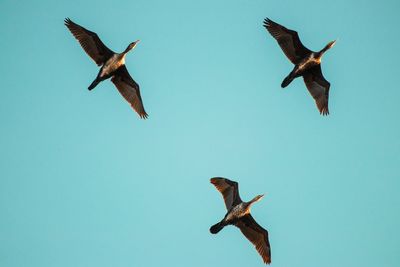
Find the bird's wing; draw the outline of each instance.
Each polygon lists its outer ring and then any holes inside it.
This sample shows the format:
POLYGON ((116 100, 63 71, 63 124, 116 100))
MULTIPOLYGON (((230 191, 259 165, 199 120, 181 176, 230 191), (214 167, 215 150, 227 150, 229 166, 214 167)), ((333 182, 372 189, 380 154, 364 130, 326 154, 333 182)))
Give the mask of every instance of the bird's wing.
POLYGON ((64 22, 66 26, 71 32, 73 35, 79 42, 82 47, 85 51, 96 63, 99 67, 101 65, 115 53, 103 44, 103 43, 100 39, 96 33, 92 32, 77 24, 68 18, 66 18, 64 22))
POLYGON ((269 242, 268 237, 268 232, 255 221, 253 217, 249 213, 239 219, 235 224, 252 244, 253 244, 265 263, 267 264, 271 263, 271 251, 269 242))
POLYGON ((125 65, 123 65, 119 68, 118 68, 111 80, 125 99, 129 102, 132 107, 139 115, 143 119, 147 119, 148 115, 145 110, 143 105, 140 93, 139 86, 132 78, 129 73, 125 65))
POLYGON ((234 206, 242 202, 242 201, 239 194, 238 183, 225 178, 215 177, 216 178, 211 178, 210 181, 217 189, 222 195, 224 199, 224 200, 227 210, 231 209, 234 206))
POLYGON ((286 28, 283 26, 267 18, 264 21, 264 26, 268 31, 277 41, 281 48, 285 54, 293 64, 296 64, 307 55, 312 52, 304 46, 301 42, 297 32, 286 28))
POLYGON ((312 68, 304 73, 303 76, 304 81, 308 90, 314 99, 319 110, 322 115, 329 115, 328 103, 330 84, 323 76, 320 64, 312 68))

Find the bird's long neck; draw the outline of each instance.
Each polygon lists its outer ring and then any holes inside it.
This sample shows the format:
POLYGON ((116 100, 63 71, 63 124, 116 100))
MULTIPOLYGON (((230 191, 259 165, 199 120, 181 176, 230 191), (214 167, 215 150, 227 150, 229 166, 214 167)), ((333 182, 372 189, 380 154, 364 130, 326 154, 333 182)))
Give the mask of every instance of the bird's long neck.
POLYGON ((332 48, 333 45, 332 42, 331 42, 327 44, 323 49, 318 52, 318 57, 321 58, 325 52, 326 53, 330 48, 332 48))
POLYGON ((125 49, 121 54, 123 54, 125 56, 131 49, 129 47, 125 49))
POLYGON ((253 198, 253 199, 248 202, 247 203, 249 207, 256 202, 257 202, 263 197, 259 195, 253 198))
POLYGON ((329 46, 325 46, 321 51, 318 52, 320 53, 318 53, 321 58, 323 54, 331 48, 329 46))
POLYGON ((121 60, 125 62, 125 58, 126 54, 132 50, 133 49, 128 46, 123 52, 119 54, 121 59, 121 60))
POLYGON ((116 54, 114 60, 119 63, 121 64, 125 64, 125 58, 126 54, 125 51, 119 54, 116 54))
POLYGON ((250 213, 251 207, 255 202, 259 201, 260 197, 259 199, 259 196, 254 197, 252 200, 251 200, 247 202, 244 202, 244 205, 245 213, 250 213))
POLYGON ((255 197, 251 200, 249 202, 250 205, 254 204, 255 202, 259 201, 259 199, 257 195, 256 197, 255 197))

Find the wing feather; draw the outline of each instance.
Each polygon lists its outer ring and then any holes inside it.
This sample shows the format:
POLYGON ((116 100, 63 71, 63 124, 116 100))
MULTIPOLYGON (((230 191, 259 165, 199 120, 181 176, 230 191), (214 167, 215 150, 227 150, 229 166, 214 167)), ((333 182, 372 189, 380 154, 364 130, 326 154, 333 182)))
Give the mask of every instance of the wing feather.
POLYGON ((328 115, 329 113, 328 105, 329 95, 330 84, 324 77, 322 73, 321 66, 319 65, 312 68, 306 72, 303 76, 304 81, 308 90, 315 101, 320 114, 324 115, 328 115))
POLYGON ((217 189, 222 195, 224 199, 224 200, 227 210, 229 210, 234 206, 242 202, 242 201, 239 194, 238 183, 225 178, 217 177, 215 177, 210 179, 210 181, 217 189))
POLYGON ((108 60, 114 53, 114 52, 104 45, 104 44, 100 39, 96 33, 92 32, 77 24, 68 18, 66 18, 64 22, 66 26, 78 41, 86 53, 95 61, 98 66, 100 66, 108 60))
POLYGON ((269 264, 271 263, 271 252, 270 245, 268 237, 268 231, 259 225, 249 213, 239 219, 235 224, 241 231, 245 236, 255 247, 257 251, 263 259, 264 263, 269 264))
POLYGON ((142 119, 146 119, 148 116, 144 108, 140 93, 139 85, 136 83, 130 75, 125 65, 122 65, 115 73, 111 80, 121 94, 132 107, 139 115, 142 119))
POLYGON ((310 53, 312 52, 304 46, 300 40, 297 32, 286 28, 283 26, 267 18, 264 21, 264 26, 267 30, 277 41, 283 51, 288 58, 293 64, 297 64, 302 59, 310 53))

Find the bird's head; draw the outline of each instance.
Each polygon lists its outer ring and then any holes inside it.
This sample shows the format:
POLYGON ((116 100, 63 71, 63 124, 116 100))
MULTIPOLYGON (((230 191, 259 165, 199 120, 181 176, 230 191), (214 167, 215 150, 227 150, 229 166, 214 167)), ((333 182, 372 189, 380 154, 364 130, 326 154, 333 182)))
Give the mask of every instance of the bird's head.
POLYGON ((327 44, 328 49, 332 48, 335 44, 336 42, 336 40, 334 40, 330 42, 327 44))
POLYGON ((251 202, 253 202, 253 203, 261 200, 264 196, 264 194, 260 195, 257 195, 256 198, 255 196, 251 202))
POLYGON ((126 53, 135 48, 135 47, 140 41, 141 40, 137 40, 137 41, 130 43, 126 49, 125 52, 126 53))
POLYGON ((336 42, 336 40, 329 42, 319 53, 319 54, 321 58, 323 54, 328 50, 334 46, 336 42))

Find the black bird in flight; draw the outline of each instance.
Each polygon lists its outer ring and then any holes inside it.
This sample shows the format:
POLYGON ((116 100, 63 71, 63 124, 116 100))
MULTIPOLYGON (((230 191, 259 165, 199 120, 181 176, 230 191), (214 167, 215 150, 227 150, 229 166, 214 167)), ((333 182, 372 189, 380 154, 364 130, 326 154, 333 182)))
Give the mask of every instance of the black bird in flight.
POLYGON ((297 32, 286 28, 283 26, 267 18, 264 21, 264 26, 268 31, 277 41, 284 53, 295 66, 288 76, 282 82, 281 87, 284 88, 290 84, 292 80, 298 77, 303 76, 304 81, 308 90, 314 99, 319 111, 323 115, 329 115, 328 102, 330 84, 323 76, 321 68, 321 58, 326 51, 333 47, 336 41, 329 42, 323 49, 318 52, 314 52, 306 48, 301 42, 297 32))
POLYGON ((133 79, 130 75, 125 65, 125 55, 136 46, 139 40, 131 43, 128 46, 122 53, 116 53, 109 49, 100 39, 96 33, 92 32, 77 24, 68 18, 64 21, 66 26, 77 40, 85 51, 95 62, 99 66, 101 66, 100 70, 96 78, 88 88, 90 90, 94 89, 101 81, 111 78, 111 80, 125 99, 129 102, 133 109, 138 113, 141 118, 146 119, 148 115, 145 110, 142 101, 138 84, 133 79))
POLYGON ((253 244, 266 265, 271 263, 271 251, 268 236, 268 232, 257 223, 251 215, 250 212, 251 205, 261 199, 264 195, 258 195, 248 202, 243 202, 239 195, 238 183, 225 178, 217 177, 209 179, 210 181, 223 196, 227 211, 226 215, 221 221, 211 227, 209 231, 213 234, 216 234, 226 226, 231 225, 238 227, 248 240, 253 244))

